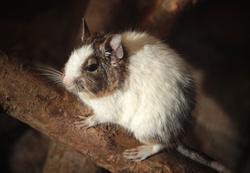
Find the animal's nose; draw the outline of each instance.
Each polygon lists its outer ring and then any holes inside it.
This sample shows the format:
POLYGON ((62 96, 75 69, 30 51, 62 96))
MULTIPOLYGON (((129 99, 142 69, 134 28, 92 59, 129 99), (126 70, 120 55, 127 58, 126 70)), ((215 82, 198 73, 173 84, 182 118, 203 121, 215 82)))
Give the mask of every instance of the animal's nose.
POLYGON ((70 89, 74 88, 75 84, 74 80, 64 79, 63 80, 63 84, 64 84, 66 88, 70 89))

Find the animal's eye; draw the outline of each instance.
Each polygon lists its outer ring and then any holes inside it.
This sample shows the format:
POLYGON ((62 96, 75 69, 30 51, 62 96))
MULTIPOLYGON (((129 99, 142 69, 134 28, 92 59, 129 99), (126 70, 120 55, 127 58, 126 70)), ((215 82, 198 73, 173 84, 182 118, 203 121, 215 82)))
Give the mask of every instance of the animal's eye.
POLYGON ((98 66, 98 64, 94 63, 92 64, 91 64, 85 67, 84 70, 92 72, 96 70, 97 70, 98 66))

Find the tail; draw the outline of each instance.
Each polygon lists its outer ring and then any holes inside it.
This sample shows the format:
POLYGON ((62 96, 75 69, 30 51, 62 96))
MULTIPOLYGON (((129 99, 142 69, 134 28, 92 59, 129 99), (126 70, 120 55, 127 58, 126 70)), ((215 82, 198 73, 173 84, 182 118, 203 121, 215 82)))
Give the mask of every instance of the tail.
POLYGON ((177 152, 178 151, 183 155, 201 164, 209 167, 213 169, 218 171, 220 173, 232 173, 231 171, 227 169, 224 165, 218 162, 213 160, 202 154, 192 150, 193 149, 190 149, 184 145, 183 144, 179 144, 177 148, 177 152))

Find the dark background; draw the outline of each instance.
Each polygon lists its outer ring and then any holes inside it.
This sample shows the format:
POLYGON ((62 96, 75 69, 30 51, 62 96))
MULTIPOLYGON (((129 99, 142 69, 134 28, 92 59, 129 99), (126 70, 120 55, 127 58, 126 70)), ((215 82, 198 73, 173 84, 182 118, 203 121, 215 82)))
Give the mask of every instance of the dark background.
MULTIPOLYGON (((190 64, 198 86, 198 104, 196 112, 196 124, 187 141, 191 145, 217 159, 239 172, 247 173, 250 169, 250 144, 250 128, 249 124, 250 120, 250 7, 248 1, 210 0, 200 0, 193 6, 187 6, 179 16, 167 37, 161 38, 186 59, 190 64)), ((93 0, 87 4, 87 1, 76 0, 72 1, 60 0, 38 0, 34 1, 28 0, 19 1, 15 0, 2 0, 0 7, 0 51, 15 53, 25 61, 32 63, 40 62, 61 68, 67 59, 76 41, 82 16, 86 18, 92 31, 118 32, 129 29, 136 29, 144 11, 149 7, 147 2, 140 0, 136 1, 128 0, 99 1, 93 0)), ((5 114, 3 109, 0 109, 0 172, 28 172, 24 169, 14 169, 17 164, 23 164, 20 160, 26 161, 26 155, 20 156, 18 163, 16 160, 18 152, 23 153, 21 149, 29 144, 36 147, 42 154, 35 149, 30 148, 30 152, 39 157, 36 162, 38 169, 32 172, 40 172, 45 159, 48 142, 37 132, 33 132, 30 137, 25 137, 26 142, 20 142, 31 128, 5 114)))

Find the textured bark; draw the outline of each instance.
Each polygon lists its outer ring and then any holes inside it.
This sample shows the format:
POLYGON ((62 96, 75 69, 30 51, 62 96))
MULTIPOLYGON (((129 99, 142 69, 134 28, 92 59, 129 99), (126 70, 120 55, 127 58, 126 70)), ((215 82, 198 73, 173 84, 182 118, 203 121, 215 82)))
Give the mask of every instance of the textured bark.
POLYGON ((55 142, 51 142, 46 162, 43 168, 43 169, 42 173, 53 173, 57 172, 64 173, 75 173, 79 172, 90 173, 101 173, 104 171, 103 170, 90 161, 85 157, 84 157, 73 149, 59 143, 55 142))
POLYGON ((77 115, 87 115, 91 111, 76 99, 76 97, 62 90, 47 84, 26 65, 18 61, 15 57, 6 55, 1 52, 0 59, 0 104, 8 114, 18 119, 45 134, 55 141, 62 143, 80 152, 82 155, 87 156, 98 165, 103 167, 113 172, 164 172, 168 173, 201 172, 207 172, 211 169, 207 169, 193 162, 174 151, 168 151, 160 154, 140 163, 135 163, 125 160, 122 156, 122 151, 126 148, 131 148, 140 144, 131 136, 124 132, 121 128, 102 125, 85 131, 83 130, 76 130, 73 124, 77 119, 77 115))

